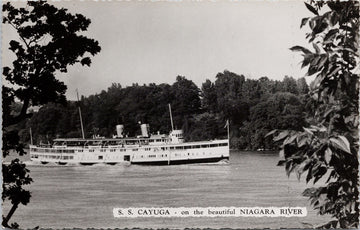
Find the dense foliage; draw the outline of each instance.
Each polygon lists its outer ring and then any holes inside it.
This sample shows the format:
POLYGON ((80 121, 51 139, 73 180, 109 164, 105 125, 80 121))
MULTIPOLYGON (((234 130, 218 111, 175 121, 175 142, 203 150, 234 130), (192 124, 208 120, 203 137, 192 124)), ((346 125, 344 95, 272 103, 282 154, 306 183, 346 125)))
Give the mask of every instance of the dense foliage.
MULTIPOLYGON (((10 40, 9 49, 16 55, 11 66, 4 66, 3 71, 4 83, 2 87, 3 143, 2 149, 4 158, 9 155, 11 150, 21 155, 25 154, 24 145, 19 139, 24 131, 20 129, 25 125, 27 119, 32 115, 29 111, 29 107, 55 102, 66 103, 65 93, 66 85, 55 78, 56 71, 66 72, 68 66, 77 63, 90 66, 91 61, 90 56, 98 53, 100 49, 97 41, 79 34, 88 28, 91 21, 80 14, 71 15, 66 9, 59 9, 42 1, 40 2, 32 1, 27 3, 27 7, 21 8, 15 8, 9 2, 3 5, 3 23, 13 28, 19 36, 19 40, 10 40)), ((7 215, 3 217, 2 226, 16 228, 16 222, 10 225, 8 222, 20 203, 27 204, 30 200, 31 194, 24 187, 32 182, 28 169, 19 159, 15 159, 9 164, 2 164, 3 180, 3 190, 2 197, 3 201, 10 200, 12 207, 7 215)))
MULTIPOLYGON (((304 100, 308 87, 304 79, 295 80, 291 77, 284 77, 283 81, 276 81, 263 77, 257 80, 247 79, 243 76, 227 71, 217 74, 215 82, 206 79, 200 90, 192 81, 178 75, 174 84, 155 84, 143 85, 133 84, 132 86, 124 87, 117 83, 98 94, 80 98, 79 106, 81 107, 86 137, 91 137, 95 135, 110 137, 115 134, 115 125, 120 124, 125 124, 125 133, 129 136, 140 135, 139 122, 150 124, 150 133, 167 133, 171 130, 168 104, 171 104, 175 128, 182 128, 185 133, 185 138, 190 141, 220 138, 226 138, 227 134, 224 126, 227 119, 231 121, 231 143, 233 148, 250 149, 273 149, 278 147, 271 142, 271 138, 265 138, 265 134, 276 128, 293 128, 299 130, 305 125, 303 113, 305 107, 304 100)), ((42 107, 22 128, 22 141, 29 142, 29 129, 32 128, 35 143, 47 143, 58 137, 81 137, 79 117, 77 106, 77 102, 68 102, 67 105, 62 105, 50 103, 42 107)))
POLYGON ((314 184, 322 178, 326 180, 325 185, 306 189, 303 195, 308 196, 313 206, 322 214, 329 214, 335 219, 319 227, 328 228, 358 228, 359 218, 359 193, 358 166, 359 138, 358 134, 359 114, 358 102, 359 90, 359 76, 356 72, 356 67, 359 62, 358 50, 359 44, 359 1, 312 1, 305 6, 316 16, 302 19, 301 26, 309 24, 311 32, 306 35, 313 47, 314 51, 296 45, 290 50, 303 52, 303 67, 308 67, 307 75, 314 75, 315 79, 311 86, 311 94, 315 100, 313 108, 308 115, 310 126, 301 130, 284 130, 275 137, 275 141, 282 141, 282 148, 281 152, 284 158, 279 164, 284 164, 288 175, 294 171, 299 177, 306 172, 306 182, 313 181, 314 184))

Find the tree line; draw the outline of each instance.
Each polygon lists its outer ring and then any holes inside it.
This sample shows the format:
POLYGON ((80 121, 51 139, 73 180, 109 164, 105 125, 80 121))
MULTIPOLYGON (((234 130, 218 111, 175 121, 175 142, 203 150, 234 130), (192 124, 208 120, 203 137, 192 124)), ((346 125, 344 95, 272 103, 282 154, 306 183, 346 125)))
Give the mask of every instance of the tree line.
POLYGON ((227 133, 224 127, 226 120, 230 120, 230 139, 232 148, 253 150, 258 149, 275 149, 276 147, 270 138, 264 136, 273 129, 301 129, 306 123, 303 113, 306 107, 305 98, 309 88, 304 78, 296 80, 291 77, 285 76, 282 81, 274 80, 264 77, 257 79, 247 79, 241 75, 226 70, 217 74, 214 82, 207 79, 200 88, 192 81, 183 76, 177 76, 174 84, 153 84, 143 85, 135 84, 125 87, 118 83, 114 83, 107 89, 97 94, 86 97, 82 96, 79 101, 67 101, 67 103, 49 103, 39 109, 23 126, 20 135, 24 142, 30 142, 30 129, 31 127, 34 143, 50 143, 54 138, 63 137, 81 137, 81 130, 79 118, 78 107, 81 108, 86 139, 95 135, 110 137, 116 133, 115 128, 117 124, 125 124, 125 134, 129 136, 136 136, 140 134, 139 123, 150 123, 150 133, 168 133, 171 129, 168 104, 171 104, 174 123, 175 128, 183 129, 186 141, 208 140, 213 139, 226 138, 227 133))

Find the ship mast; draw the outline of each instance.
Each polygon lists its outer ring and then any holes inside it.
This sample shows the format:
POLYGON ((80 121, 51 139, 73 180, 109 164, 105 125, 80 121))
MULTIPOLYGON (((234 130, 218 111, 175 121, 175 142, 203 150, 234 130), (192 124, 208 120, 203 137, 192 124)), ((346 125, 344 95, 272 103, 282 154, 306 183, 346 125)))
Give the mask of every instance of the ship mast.
MULTIPOLYGON (((172 115, 171 106, 169 102, 168 107, 169 105, 169 111, 170 115, 171 125, 172 131, 174 131, 174 127, 172 115)), ((171 155, 171 151, 169 151, 168 154, 169 154, 168 161, 168 165, 170 165, 171 155)))
POLYGON ((81 126, 82 136, 83 139, 85 139, 83 124, 81 111, 79 99, 78 90, 77 88, 76 90, 78 105, 79 114, 81 126))
POLYGON ((30 137, 30 141, 31 145, 33 145, 33 141, 32 132, 31 126, 29 131, 30 137))
POLYGON ((174 129, 174 127, 172 115, 171 107, 170 103, 168 104, 169 108, 171 122, 172 132, 174 129))
POLYGON ((227 120, 227 124, 226 122, 227 129, 228 143, 229 149, 230 147, 230 122, 228 118, 227 120))

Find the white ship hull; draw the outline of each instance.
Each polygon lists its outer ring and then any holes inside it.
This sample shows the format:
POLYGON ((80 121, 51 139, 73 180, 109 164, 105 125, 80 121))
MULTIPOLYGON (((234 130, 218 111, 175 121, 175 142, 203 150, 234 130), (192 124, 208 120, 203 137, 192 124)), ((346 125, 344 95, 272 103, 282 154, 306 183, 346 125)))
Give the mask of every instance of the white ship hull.
POLYGON ((125 163, 151 165, 169 165, 178 164, 201 163, 207 163, 218 162, 229 158, 229 149, 228 140, 214 140, 216 141, 196 142, 192 142, 177 144, 155 145, 149 145, 120 146, 111 146, 103 147, 97 146, 75 147, 44 147, 30 146, 30 156, 32 161, 36 162, 40 162, 44 164, 49 163, 54 163, 62 165, 69 164, 75 164, 90 165, 100 163, 112 164, 125 163))

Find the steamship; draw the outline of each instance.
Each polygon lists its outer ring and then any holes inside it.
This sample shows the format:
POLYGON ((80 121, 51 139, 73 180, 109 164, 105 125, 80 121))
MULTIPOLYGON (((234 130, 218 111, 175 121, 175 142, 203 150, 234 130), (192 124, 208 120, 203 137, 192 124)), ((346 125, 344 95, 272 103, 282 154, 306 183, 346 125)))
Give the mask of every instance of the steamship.
POLYGON ((183 131, 174 129, 170 103, 169 106, 169 112, 172 130, 168 135, 158 133, 155 135, 149 135, 149 124, 140 124, 141 131, 141 135, 134 138, 123 137, 124 125, 121 124, 116 126, 117 135, 112 138, 101 138, 85 139, 82 120, 81 111, 79 106, 79 113, 82 131, 82 138, 77 138, 55 139, 53 145, 49 146, 41 145, 37 146, 33 144, 31 135, 30 155, 30 159, 35 162, 41 162, 42 164, 53 163, 61 165, 72 164, 91 165, 99 163, 112 164, 123 163, 153 165, 166 165, 196 163, 211 163, 229 160, 229 122, 226 123, 228 138, 223 140, 218 140, 194 142, 184 142, 183 131))
POLYGON ((51 146, 40 146, 30 145, 30 157, 32 161, 44 164, 51 163, 55 163, 61 165, 72 164, 91 165, 99 163, 112 164, 123 163, 151 165, 168 165, 194 163, 212 163, 221 161, 225 161, 229 159, 229 139, 191 142, 184 142, 183 134, 182 130, 173 130, 167 135, 158 133, 154 135, 149 135, 149 124, 141 124, 141 136, 133 138, 123 136, 124 125, 116 125, 117 135, 112 138, 95 138, 91 139, 77 138, 55 139, 51 146))

